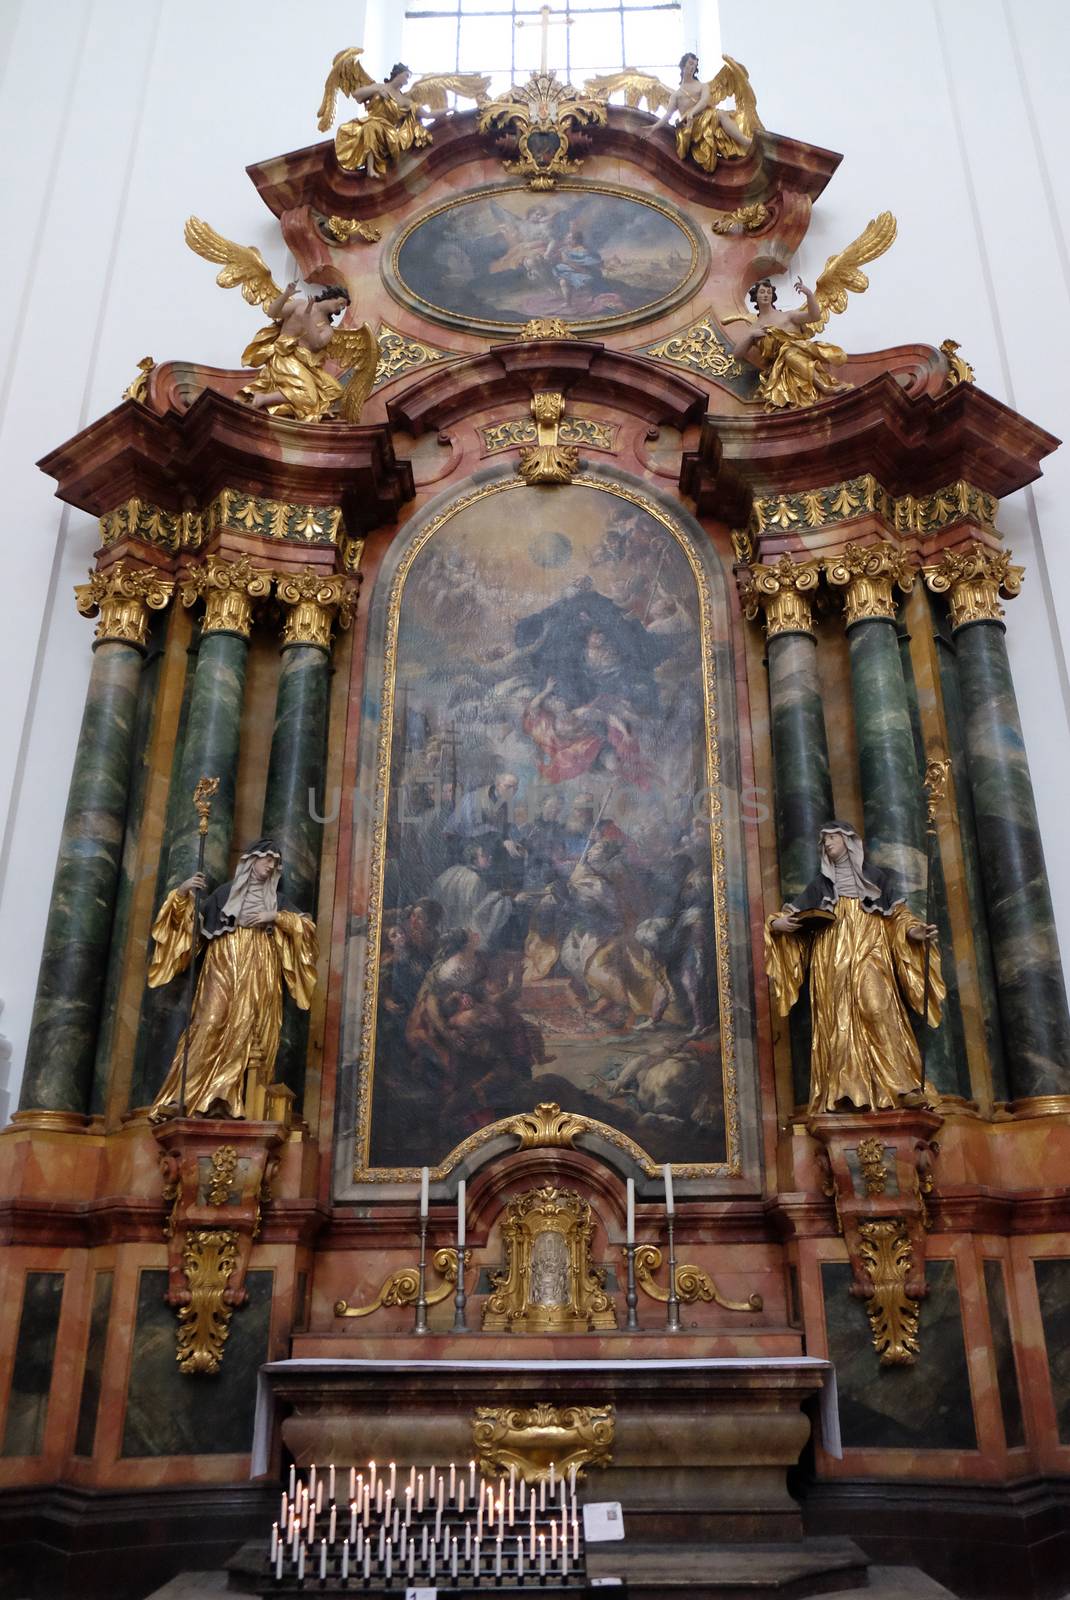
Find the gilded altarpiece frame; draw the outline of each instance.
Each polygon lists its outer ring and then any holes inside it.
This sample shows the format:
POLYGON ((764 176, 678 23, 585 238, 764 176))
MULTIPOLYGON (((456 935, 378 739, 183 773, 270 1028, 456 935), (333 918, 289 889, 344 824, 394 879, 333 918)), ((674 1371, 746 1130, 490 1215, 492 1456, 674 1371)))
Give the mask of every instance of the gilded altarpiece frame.
MULTIPOLYGON (((353 862, 366 863, 367 905, 352 894, 345 962, 335 1171, 337 1198, 367 1198, 430 1167, 433 1183, 467 1172, 516 1143, 502 1121, 550 1097, 587 1121, 578 1142, 653 1180, 667 1160, 680 1180, 702 1180, 695 1192, 753 1193, 760 1185, 753 1003, 730 602, 724 566, 707 533, 671 497, 615 469, 591 465, 567 487, 534 492, 507 466, 439 495, 393 542, 370 597, 353 842, 353 862), (420 900, 446 906, 434 937, 459 920, 471 871, 483 874, 477 940, 438 961, 470 959, 472 946, 498 951, 503 976, 475 975, 484 997, 455 999, 457 1026, 476 1026, 496 1006, 490 1046, 529 1052, 530 1093, 482 1106, 478 1127, 455 1125, 447 1086, 435 1102, 434 1138, 395 1106, 392 1132, 386 1110, 411 1087, 381 1052, 396 1047, 398 1026, 383 997, 397 994, 398 950, 427 933, 407 917, 420 900), (533 759, 513 796, 482 795, 508 758, 478 746, 414 696, 404 654, 418 634, 405 607, 417 584, 448 606, 473 574, 471 555, 457 556, 467 516, 483 530, 470 536, 488 554, 483 579, 527 554, 542 573, 541 603, 519 618, 498 586, 520 662, 493 657, 492 685, 521 681, 519 719, 533 759), (648 901, 620 939, 605 937, 598 904, 582 926, 591 956, 580 980, 575 958, 583 937, 548 933, 534 919, 543 901, 525 902, 526 933, 501 934, 493 897, 529 894, 531 853, 542 849, 541 889, 551 851, 537 828, 563 839, 554 869, 573 913, 588 877, 648 884, 648 901), (692 654, 674 673, 700 711, 691 784, 667 799, 645 755, 643 730, 673 718, 659 674, 673 650, 646 644, 662 622, 669 631, 675 605, 692 654), (580 664, 563 644, 562 684, 549 691, 553 714, 541 715, 546 667, 539 657, 558 624, 565 639, 575 636, 577 614, 587 650, 580 664), (401 829, 439 833, 439 853, 420 882, 405 879, 401 829), (676 831, 655 862, 629 833, 660 800, 676 831), (656 885, 677 872, 685 911, 672 925, 694 930, 694 942, 665 939, 656 885), (643 985, 645 947, 661 977, 665 1014, 647 1033, 643 985), (652 1065, 685 1097, 667 1110, 642 1096, 652 1065), (568 671, 598 677, 590 721, 577 729, 573 717, 584 694, 568 671), (644 599, 623 592, 645 540, 649 595, 644 599), (606 1059, 587 1087, 570 1096, 561 1074, 586 1071, 599 1048, 606 1059), (603 1020, 604 1031, 586 1051, 567 1030, 603 1020), (569 800, 556 817, 543 818, 542 806, 559 784, 569 800), (699 983, 685 981, 686 957, 698 946, 699 983), (524 856, 503 852, 503 818, 524 856), (573 1008, 564 1024, 551 1013, 556 1003, 573 1008), (620 581, 612 599, 605 593, 614 564, 620 581), (613 953, 600 977, 597 950, 613 953), (530 1011, 536 980, 543 1010, 530 1011), (421 565, 433 553, 435 582, 421 565)), ((406 1048, 432 1050, 442 1041, 443 1014, 428 1018, 427 956, 423 978, 410 976, 404 1025, 406 1048)), ((443 672, 455 672, 456 633, 443 618, 438 649, 443 672)))

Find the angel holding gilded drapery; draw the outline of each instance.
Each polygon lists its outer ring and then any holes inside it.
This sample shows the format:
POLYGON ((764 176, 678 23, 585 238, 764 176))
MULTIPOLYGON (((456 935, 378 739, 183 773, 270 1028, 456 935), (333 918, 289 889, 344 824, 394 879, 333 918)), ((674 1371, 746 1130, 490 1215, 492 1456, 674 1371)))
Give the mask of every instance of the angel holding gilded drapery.
POLYGON ((447 108, 447 96, 450 92, 482 102, 489 87, 489 77, 477 74, 439 74, 422 76, 407 90, 412 71, 403 63, 395 64, 384 81, 377 83, 360 63, 361 47, 351 47, 338 52, 334 57, 318 113, 318 128, 328 132, 334 120, 337 96, 340 92, 365 109, 365 116, 340 124, 335 135, 335 150, 340 167, 349 172, 363 171, 370 178, 383 177, 386 166, 396 161, 401 153, 431 145, 432 133, 420 120, 420 112, 444 112, 447 108))
MULTIPOLYGON (((150 1111, 150 1121, 176 1114, 182 1097, 181 1080, 184 1059, 186 1068, 185 1101, 187 1115, 243 1117, 245 1077, 252 1066, 265 1086, 271 1082, 282 1024, 284 982, 298 1008, 308 1011, 316 982, 317 942, 315 923, 280 894, 282 859, 278 848, 270 839, 258 839, 242 853, 233 878, 208 895, 201 904, 198 933, 205 947, 188 1027, 180 1039, 168 1075, 150 1111)), ((194 957, 194 895, 208 888, 203 873, 196 873, 167 896, 151 929, 154 946, 148 977, 149 987, 162 987, 187 968, 194 957)))
POLYGON ((936 928, 919 921, 902 898, 895 895, 888 875, 867 858, 861 838, 849 824, 833 821, 821 830, 820 874, 778 914, 766 919, 765 968, 779 1013, 786 1017, 809 978, 812 1020, 810 1115, 852 1108, 880 1110, 921 1103, 924 1098, 920 1053, 906 1008, 921 1014, 925 995, 925 946, 930 945, 927 1026, 938 1026, 944 995, 936 928))
POLYGON ((733 354, 761 371, 758 393, 767 411, 813 404, 823 398, 852 386, 836 380, 831 369, 846 362, 846 354, 839 346, 816 339, 833 312, 841 313, 848 304, 848 292, 864 292, 869 283, 860 266, 882 255, 895 240, 897 228, 894 216, 887 210, 871 221, 856 240, 843 251, 829 258, 812 291, 797 277, 793 287, 803 298, 803 304, 789 311, 777 309, 775 287, 767 277, 754 284, 748 294, 756 315, 725 317, 725 327, 737 322, 747 325, 734 339, 733 354))
POLYGON ((746 68, 728 56, 720 72, 706 83, 698 78, 699 58, 690 52, 681 57, 679 86, 672 92, 656 77, 629 69, 587 80, 585 91, 603 98, 622 90, 627 105, 638 106, 644 100, 649 109, 663 113, 648 131, 654 134, 676 117, 674 132, 677 154, 681 160, 691 159, 706 172, 713 173, 720 158, 738 159, 750 152, 757 131, 763 126, 757 113, 756 100, 746 68), (730 98, 734 100, 734 113, 727 112, 720 103, 730 98))
POLYGON ((378 341, 366 323, 355 329, 334 327, 333 317, 348 310, 351 296, 343 286, 329 286, 312 297, 299 294, 296 279, 280 291, 258 249, 234 244, 200 219, 191 216, 185 226, 185 241, 198 255, 223 267, 216 280, 221 287, 240 286, 247 303, 263 305, 271 323, 259 331, 243 352, 241 365, 256 368, 256 375, 238 394, 254 408, 305 422, 321 422, 334 413, 346 422, 357 422, 373 384, 378 361, 378 341), (329 360, 349 376, 344 383, 326 368, 329 360))

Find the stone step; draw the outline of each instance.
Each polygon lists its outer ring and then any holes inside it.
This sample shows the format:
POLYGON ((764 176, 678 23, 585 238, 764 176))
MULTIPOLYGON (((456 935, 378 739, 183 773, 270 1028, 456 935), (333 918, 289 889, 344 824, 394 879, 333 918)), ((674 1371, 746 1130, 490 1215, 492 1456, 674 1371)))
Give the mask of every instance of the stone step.
POLYGON ((922 1600, 953 1599, 949 1592, 915 1569, 899 1568, 872 1569, 860 1547, 845 1538, 809 1538, 793 1544, 715 1544, 641 1545, 628 1542, 587 1546, 588 1575, 592 1578, 620 1578, 627 1584, 628 1600, 672 1600, 686 1592, 690 1600, 801 1600, 825 1595, 854 1596, 868 1600, 922 1600))

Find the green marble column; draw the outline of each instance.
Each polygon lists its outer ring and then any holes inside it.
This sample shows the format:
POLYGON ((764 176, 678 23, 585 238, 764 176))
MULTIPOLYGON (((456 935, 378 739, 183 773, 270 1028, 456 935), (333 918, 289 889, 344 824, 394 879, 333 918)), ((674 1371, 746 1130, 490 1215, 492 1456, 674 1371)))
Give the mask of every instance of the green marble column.
MULTIPOLYGON (((793 563, 785 557, 774 566, 751 566, 742 587, 745 612, 752 619, 764 611, 767 639, 771 739, 774 765, 775 817, 782 898, 790 901, 817 875, 820 862, 820 830, 834 815, 827 739, 817 666, 817 643, 813 631, 809 595, 817 586, 821 570, 817 562, 793 563)), ((789 1017, 795 1102, 804 1105, 808 1099, 811 1034, 807 985, 789 1017)))
MULTIPOLYGON (((214 556, 191 573, 181 592, 184 605, 205 599, 205 612, 186 716, 181 756, 171 780, 177 822, 169 848, 165 886, 168 893, 197 869, 199 834, 192 796, 200 777, 219 778, 219 790, 212 799, 203 866, 211 889, 224 880, 229 872, 248 643, 253 601, 270 593, 271 577, 252 568, 246 556, 233 564, 214 556)), ((184 1022, 185 984, 175 981, 158 990, 147 991, 142 1017, 133 1087, 135 1105, 152 1098, 167 1072, 184 1022)))
MULTIPOLYGON (((309 573, 278 580, 277 596, 288 609, 283 641, 273 736, 266 787, 262 832, 280 845, 283 858, 283 892, 300 910, 315 917, 323 824, 314 820, 309 794, 322 794, 327 744, 331 624, 340 606, 348 622, 348 602, 342 577, 322 577, 309 573)), ((297 1009, 287 994, 275 1078, 302 1096, 309 1015, 297 1009)))
POLYGON ((151 568, 135 569, 121 562, 92 576, 78 591, 78 607, 86 615, 100 614, 84 714, 80 730, 51 899, 19 1110, 86 1114, 91 1093, 99 1013, 111 939, 135 743, 140 680, 149 609, 161 609, 169 600, 174 584, 151 568))
POLYGON ((829 582, 844 589, 856 737, 858 750, 866 848, 877 864, 894 875, 900 889, 916 912, 924 913, 926 872, 924 806, 912 731, 909 700, 899 652, 893 585, 909 589, 913 577, 903 552, 893 545, 848 546, 845 554, 825 566, 829 582))
POLYGON ((932 590, 949 594, 963 716, 963 728, 995 972, 1009 1090, 1015 1099, 1070 1095, 1070 1021, 1037 816, 1007 653, 998 595, 1011 597, 1020 591, 1022 569, 1011 566, 1008 553, 976 546, 965 552, 946 552, 939 563, 925 567, 926 580, 932 590))

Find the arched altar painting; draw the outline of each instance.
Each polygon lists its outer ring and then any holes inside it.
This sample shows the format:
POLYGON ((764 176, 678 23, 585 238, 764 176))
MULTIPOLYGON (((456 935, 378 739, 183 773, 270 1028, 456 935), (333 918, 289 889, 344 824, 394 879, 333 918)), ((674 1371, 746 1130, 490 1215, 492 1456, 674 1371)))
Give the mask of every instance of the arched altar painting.
POLYGON ((650 1160, 716 1167, 732 1159, 724 1105, 735 1102, 726 940, 723 862, 719 849, 716 696, 709 582, 702 558, 685 531, 651 499, 599 479, 534 494, 513 477, 474 489, 417 533, 390 581, 377 767, 389 778, 369 908, 358 1141, 372 1170, 436 1166, 491 1123, 549 1100, 597 1121, 619 1142, 638 1145, 650 1160))
POLYGON ((684 215, 665 203, 605 187, 572 182, 547 193, 512 185, 453 199, 409 223, 392 248, 387 276, 392 291, 422 314, 476 331, 514 332, 533 316, 558 317, 589 331, 631 324, 662 313, 696 288, 707 258, 704 244, 684 215))

